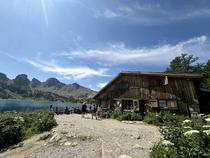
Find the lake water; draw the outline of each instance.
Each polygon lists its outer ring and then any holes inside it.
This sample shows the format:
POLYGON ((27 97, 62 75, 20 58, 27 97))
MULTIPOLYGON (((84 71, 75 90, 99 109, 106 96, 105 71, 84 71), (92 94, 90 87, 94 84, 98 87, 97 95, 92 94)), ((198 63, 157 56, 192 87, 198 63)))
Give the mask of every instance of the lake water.
POLYGON ((66 106, 70 108, 76 108, 81 107, 81 104, 75 103, 66 103, 58 102, 46 101, 42 101, 24 100, 6 99, 0 99, 0 112, 14 111, 21 112, 27 112, 39 109, 45 109, 49 108, 49 106, 53 104, 53 106, 55 106, 59 107, 59 110, 63 110, 66 106))

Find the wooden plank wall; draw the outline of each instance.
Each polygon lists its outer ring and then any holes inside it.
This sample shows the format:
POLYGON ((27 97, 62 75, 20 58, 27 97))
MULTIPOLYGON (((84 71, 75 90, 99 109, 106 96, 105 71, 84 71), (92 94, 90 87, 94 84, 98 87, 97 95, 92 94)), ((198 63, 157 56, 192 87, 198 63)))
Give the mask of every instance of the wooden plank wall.
POLYGON ((165 86, 163 84, 164 77, 151 77, 127 76, 123 76, 114 84, 101 95, 96 99, 101 101, 101 105, 102 104, 106 105, 113 104, 113 99, 116 98, 130 98, 142 100, 157 99, 165 99, 163 100, 173 99, 178 101, 180 108, 179 106, 180 111, 185 112, 186 112, 186 103, 195 111, 199 111, 198 100, 193 82, 193 81, 194 80, 177 78, 178 79, 172 78, 168 78, 169 84, 165 86), (158 84, 154 86, 151 86, 150 83, 151 80, 155 80, 162 83, 158 84))

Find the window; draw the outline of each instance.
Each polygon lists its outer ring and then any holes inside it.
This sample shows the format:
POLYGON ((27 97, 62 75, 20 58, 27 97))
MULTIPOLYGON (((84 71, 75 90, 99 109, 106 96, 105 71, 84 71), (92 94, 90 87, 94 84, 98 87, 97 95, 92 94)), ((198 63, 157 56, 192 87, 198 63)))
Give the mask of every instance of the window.
POLYGON ((167 104, 166 100, 159 100, 159 104, 160 108, 164 108, 162 109, 167 108, 167 104))
POLYGON ((168 100, 167 102, 167 106, 170 108, 177 108, 177 104, 175 100, 168 100))
POLYGON ((159 105, 161 109, 168 109, 168 108, 172 109, 176 109, 177 107, 177 105, 176 100, 159 100, 159 105))
POLYGON ((133 107, 133 100, 122 100, 122 105, 125 110, 131 110, 133 107))
POLYGON ((150 106, 153 108, 158 107, 158 103, 157 100, 151 100, 150 102, 150 106))

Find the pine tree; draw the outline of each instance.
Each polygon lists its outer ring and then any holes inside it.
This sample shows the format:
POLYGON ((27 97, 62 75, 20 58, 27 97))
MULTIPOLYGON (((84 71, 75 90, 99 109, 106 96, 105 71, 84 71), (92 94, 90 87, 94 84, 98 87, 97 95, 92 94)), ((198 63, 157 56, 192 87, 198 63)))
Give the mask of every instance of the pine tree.
POLYGON ((195 63, 197 62, 199 58, 192 55, 185 54, 181 54, 181 56, 178 56, 173 59, 170 63, 170 65, 166 70, 166 72, 181 73, 202 73, 204 68, 204 64, 202 63, 195 63))

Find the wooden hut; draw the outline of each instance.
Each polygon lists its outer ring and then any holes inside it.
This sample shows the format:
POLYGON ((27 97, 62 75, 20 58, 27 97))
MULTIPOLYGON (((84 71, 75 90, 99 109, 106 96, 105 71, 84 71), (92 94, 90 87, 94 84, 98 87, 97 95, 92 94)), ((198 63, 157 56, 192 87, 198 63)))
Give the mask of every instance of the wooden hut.
POLYGON ((199 87, 199 82, 203 75, 197 74, 185 74, 171 73, 137 72, 121 72, 95 95, 94 99, 95 99, 97 105, 101 106, 104 109, 115 109, 120 107, 122 111, 137 111, 144 115, 146 111, 155 111, 168 110, 184 114, 195 114, 200 112, 198 98, 196 92, 199 87))

